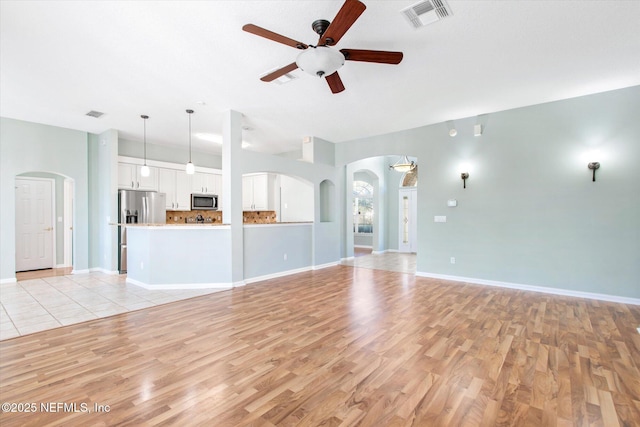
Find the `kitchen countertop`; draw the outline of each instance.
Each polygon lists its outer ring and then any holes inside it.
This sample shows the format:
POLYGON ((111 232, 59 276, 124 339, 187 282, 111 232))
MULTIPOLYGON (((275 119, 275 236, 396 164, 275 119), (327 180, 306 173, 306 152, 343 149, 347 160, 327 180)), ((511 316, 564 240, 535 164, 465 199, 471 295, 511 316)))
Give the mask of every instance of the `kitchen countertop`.
POLYGON ((213 227, 220 226, 230 226, 230 224, 222 223, 111 223, 110 225, 122 226, 131 227, 179 227, 194 226, 198 227, 205 226, 209 226, 213 227))
MULTIPOLYGON (((165 228, 180 228, 193 227, 197 228, 206 227, 228 227, 232 224, 224 223, 150 223, 146 224, 138 223, 110 223, 110 225, 132 227, 142 227, 165 228)), ((303 221, 299 222, 287 222, 265 223, 243 223, 243 227, 270 227, 285 226, 308 225, 312 225, 313 221, 303 221)))

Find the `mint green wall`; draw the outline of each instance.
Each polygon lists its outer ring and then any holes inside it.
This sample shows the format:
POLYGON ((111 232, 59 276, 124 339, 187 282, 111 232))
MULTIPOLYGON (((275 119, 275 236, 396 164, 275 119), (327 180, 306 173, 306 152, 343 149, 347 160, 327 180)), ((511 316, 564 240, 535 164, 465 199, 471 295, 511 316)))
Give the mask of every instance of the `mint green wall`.
POLYGON ((117 202, 117 191, 118 179, 117 172, 118 150, 118 132, 114 130, 108 130, 99 135, 96 153, 97 157, 97 181, 98 209, 93 217, 98 219, 97 225, 98 239, 98 251, 100 258, 95 266, 109 272, 116 272, 118 268, 118 242, 117 227, 112 225, 118 221, 117 202))
POLYGON ((336 164, 347 164, 366 156, 405 154, 417 157, 420 165, 418 192, 418 271, 423 273, 485 280, 636 298, 640 297, 640 192, 636 178, 640 151, 640 87, 636 87, 452 121, 458 130, 456 138, 448 137, 448 128, 445 123, 336 144, 336 164), (601 151, 597 181, 592 183, 584 154, 596 147, 601 151), (458 165, 463 162, 471 164, 467 188, 463 190, 458 165), (473 126, 479 119, 484 123, 484 134, 479 137, 473 137, 473 126), (447 215, 447 223, 434 223, 434 215, 447 215), (447 208, 447 199, 458 199, 458 208, 447 208), (456 257, 456 264, 450 264, 450 257, 456 257))
MULTIPOLYGON (((95 213, 99 211, 100 196, 99 191, 99 178, 98 157, 99 135, 89 133, 88 136, 88 196, 89 212, 95 213)), ((100 244, 98 237, 99 235, 99 218, 97 214, 93 214, 88 217, 89 241, 89 266, 94 267, 99 266, 101 257, 99 252, 100 244)))
POLYGON ((0 220, 0 281, 15 279, 15 176, 30 172, 43 172, 57 174, 73 179, 75 184, 75 214, 73 252, 75 270, 85 270, 89 268, 88 259, 89 250, 88 245, 88 166, 87 133, 78 131, 1 117, 0 122, 0 189, 1 193, 0 220))
MULTIPOLYGON (((174 163, 187 163, 189 158, 188 150, 183 149, 153 144, 147 140, 147 160, 153 160, 174 163)), ((144 158, 144 154, 143 141, 136 141, 120 138, 118 142, 118 155, 137 158, 144 158)), ((197 166, 218 169, 222 169, 222 157, 219 155, 197 151, 192 151, 192 162, 197 166)))
MULTIPOLYGON (((335 221, 327 222, 320 222, 320 185, 322 181, 328 180, 335 184, 336 190, 333 194, 334 200, 327 201, 332 206, 328 209, 338 213, 344 211, 344 195, 345 175, 343 170, 332 165, 323 163, 326 159, 319 159, 318 163, 313 164, 284 157, 258 153, 246 150, 242 150, 241 156, 242 174, 262 172, 268 172, 287 175, 293 177, 298 177, 312 183, 314 187, 314 226, 312 238, 313 246, 312 256, 314 265, 316 266, 338 262, 343 255, 342 249, 344 245, 341 240, 344 235, 342 216, 336 215, 335 221)), ((254 271, 253 275, 258 276, 271 273, 267 271, 254 271)))

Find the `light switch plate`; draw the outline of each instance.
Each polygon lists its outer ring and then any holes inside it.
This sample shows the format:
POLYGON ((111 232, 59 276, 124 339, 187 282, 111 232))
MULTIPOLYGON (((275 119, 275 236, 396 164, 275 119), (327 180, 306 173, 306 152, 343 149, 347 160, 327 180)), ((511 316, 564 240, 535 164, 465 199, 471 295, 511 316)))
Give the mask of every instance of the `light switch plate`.
POLYGON ((457 200, 453 199, 451 199, 447 201, 447 206, 450 207, 456 207, 457 205, 457 200))
POLYGON ((434 216, 434 222, 440 222, 445 223, 446 221, 446 216, 434 216))

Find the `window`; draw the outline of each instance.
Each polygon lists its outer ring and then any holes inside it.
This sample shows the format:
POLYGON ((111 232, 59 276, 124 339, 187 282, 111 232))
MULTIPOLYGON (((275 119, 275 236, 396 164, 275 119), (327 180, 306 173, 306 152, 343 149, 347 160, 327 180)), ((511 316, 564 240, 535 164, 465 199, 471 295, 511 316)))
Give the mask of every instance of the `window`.
POLYGON ((353 181, 353 215, 354 233, 373 233, 373 188, 371 184, 363 181, 353 181))

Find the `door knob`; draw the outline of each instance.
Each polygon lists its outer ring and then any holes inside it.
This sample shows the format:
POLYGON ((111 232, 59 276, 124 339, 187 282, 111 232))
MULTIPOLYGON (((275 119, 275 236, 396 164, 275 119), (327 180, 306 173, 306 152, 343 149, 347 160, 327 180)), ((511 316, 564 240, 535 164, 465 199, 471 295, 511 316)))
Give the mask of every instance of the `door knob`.
POLYGON ((54 229, 51 227, 47 227, 49 228, 45 228, 44 231, 51 231, 54 229))

